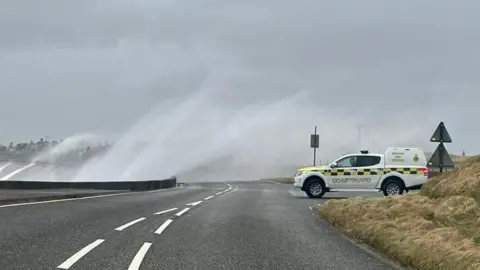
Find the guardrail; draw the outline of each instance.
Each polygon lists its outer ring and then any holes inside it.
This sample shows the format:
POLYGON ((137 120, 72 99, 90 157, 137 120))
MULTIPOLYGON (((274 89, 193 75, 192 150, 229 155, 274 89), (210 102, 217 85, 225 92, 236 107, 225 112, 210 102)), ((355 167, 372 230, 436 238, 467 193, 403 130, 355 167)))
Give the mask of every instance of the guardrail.
POLYGON ((160 189, 171 188, 177 186, 177 177, 172 177, 172 178, 160 180, 136 181, 108 181, 102 182, 98 181, 92 182, 71 182, 65 181, 66 182, 49 181, 51 182, 43 181, 0 181, 0 189, 84 189, 107 190, 121 190, 140 191, 160 189))

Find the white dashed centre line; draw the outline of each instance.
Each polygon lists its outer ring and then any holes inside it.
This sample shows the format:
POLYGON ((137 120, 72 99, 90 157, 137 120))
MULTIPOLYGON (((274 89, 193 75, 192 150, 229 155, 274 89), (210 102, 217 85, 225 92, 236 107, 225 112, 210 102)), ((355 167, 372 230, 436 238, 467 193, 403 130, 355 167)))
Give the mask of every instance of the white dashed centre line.
POLYGON ((143 217, 141 218, 140 218, 136 220, 130 222, 119 227, 114 230, 118 231, 121 231, 137 223, 146 219, 147 218, 143 217))
POLYGON ((203 202, 201 201, 196 201, 198 202, 194 202, 186 204, 187 205, 195 206, 203 202))
POLYGON ((214 195, 207 197, 203 200, 208 200, 214 197, 214 195))
POLYGON ((176 216, 180 216, 189 210, 191 208, 186 208, 180 211, 181 212, 176 213, 176 216))
POLYGON ((89 252, 99 245, 105 241, 104 239, 99 239, 88 245, 76 253, 56 268, 64 269, 68 269, 79 260, 89 252))
POLYGON ((223 193, 225 191, 220 191, 222 192, 217 192, 216 195, 219 195, 223 193))
POLYGON ((145 242, 139 250, 132 261, 128 269, 129 270, 137 270, 139 269, 142 262, 152 243, 146 242, 145 242))
POLYGON ((177 208, 173 208, 166 210, 155 213, 154 215, 158 215, 173 211, 179 209, 177 208))
POLYGON ((170 219, 166 220, 155 232, 155 234, 160 234, 174 221, 170 219))

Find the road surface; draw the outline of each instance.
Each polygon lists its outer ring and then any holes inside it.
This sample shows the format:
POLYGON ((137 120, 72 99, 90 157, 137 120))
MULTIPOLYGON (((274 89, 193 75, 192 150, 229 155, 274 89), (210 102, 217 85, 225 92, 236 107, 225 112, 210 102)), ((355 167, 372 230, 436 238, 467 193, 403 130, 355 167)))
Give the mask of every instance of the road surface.
MULTIPOLYGON (((105 196, 96 198, 0 207, 0 269, 216 269, 364 269, 396 269, 391 264, 353 243, 334 231, 310 209, 327 199, 310 200, 289 185, 256 181, 251 182, 189 184, 169 190, 105 196)), ((330 193, 329 197, 338 197, 337 193, 330 193)))

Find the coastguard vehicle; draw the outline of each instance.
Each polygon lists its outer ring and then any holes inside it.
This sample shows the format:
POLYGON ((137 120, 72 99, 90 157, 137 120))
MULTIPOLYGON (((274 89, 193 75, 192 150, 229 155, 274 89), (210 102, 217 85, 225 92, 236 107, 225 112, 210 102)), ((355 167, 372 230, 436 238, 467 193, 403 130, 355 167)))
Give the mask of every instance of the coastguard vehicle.
POLYGON ((385 196, 399 195, 406 191, 418 189, 428 180, 428 174, 427 161, 423 149, 419 148, 411 148, 389 147, 384 154, 370 153, 366 150, 359 153, 348 154, 341 157, 326 166, 306 167, 298 170, 294 178, 294 186, 301 189, 311 198, 321 198, 326 192, 333 191, 382 191, 385 196))

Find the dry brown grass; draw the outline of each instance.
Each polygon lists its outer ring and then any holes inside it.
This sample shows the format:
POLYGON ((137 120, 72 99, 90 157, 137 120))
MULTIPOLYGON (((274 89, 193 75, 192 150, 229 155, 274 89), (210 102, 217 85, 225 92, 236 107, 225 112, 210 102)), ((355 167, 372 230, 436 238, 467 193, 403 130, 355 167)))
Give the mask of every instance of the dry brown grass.
POLYGON ((433 198, 437 198, 456 195, 468 196, 473 198, 480 202, 480 156, 474 156, 458 165, 456 170, 451 172, 447 172, 430 179, 424 186, 420 192, 420 194, 433 198))
POLYGON ((354 198, 342 200, 330 200, 318 209, 319 214, 346 234, 363 241, 372 246, 389 257, 404 265, 419 269, 480 269, 480 157, 476 156, 462 163, 456 171, 443 174, 429 180, 419 193, 402 196, 379 198, 354 198))
POLYGON ((472 157, 470 156, 461 156, 451 155, 452 161, 457 165, 462 163, 466 161, 470 158, 472 157))

